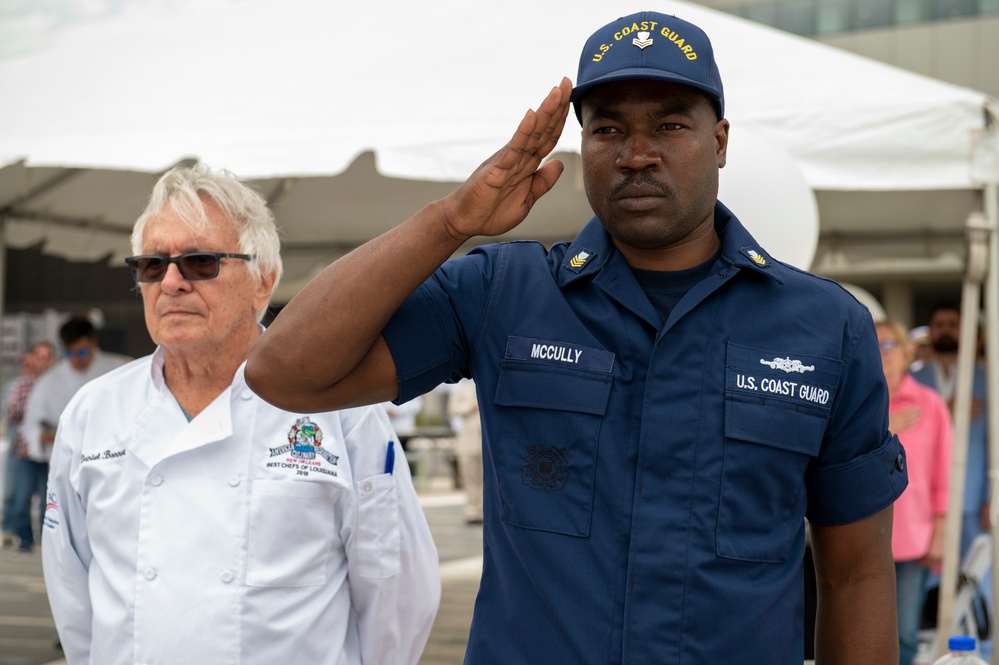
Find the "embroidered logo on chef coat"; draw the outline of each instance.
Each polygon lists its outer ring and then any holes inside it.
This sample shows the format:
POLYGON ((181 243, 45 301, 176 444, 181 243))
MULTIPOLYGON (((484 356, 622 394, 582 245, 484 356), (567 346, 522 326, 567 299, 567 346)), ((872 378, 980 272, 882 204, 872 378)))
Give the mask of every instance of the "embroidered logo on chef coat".
POLYGON ((287 437, 288 443, 279 447, 269 449, 270 457, 285 456, 285 462, 269 462, 266 466, 294 469, 298 475, 309 475, 309 470, 336 476, 336 471, 325 468, 317 456, 323 459, 331 465, 337 465, 339 457, 322 447, 323 431, 308 416, 298 419, 288 432, 287 437))
POLYGON ((526 464, 521 467, 522 477, 522 482, 531 488, 538 491, 542 490, 546 492, 559 491, 563 489, 568 479, 567 462, 568 448, 547 447, 530 444, 528 454, 525 458, 526 464))
POLYGON ((43 527, 51 529, 55 529, 59 524, 59 510, 57 498, 57 494, 53 491, 49 491, 44 509, 43 523, 43 527))

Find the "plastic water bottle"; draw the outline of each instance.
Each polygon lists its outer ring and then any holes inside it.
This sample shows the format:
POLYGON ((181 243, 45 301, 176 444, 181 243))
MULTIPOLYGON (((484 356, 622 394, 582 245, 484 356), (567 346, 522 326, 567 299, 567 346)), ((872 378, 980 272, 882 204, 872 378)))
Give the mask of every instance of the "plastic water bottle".
POLYGON ((964 636, 951 636, 948 641, 948 647, 949 653, 936 660, 933 665, 989 665, 977 655, 977 647, 975 638, 964 636))

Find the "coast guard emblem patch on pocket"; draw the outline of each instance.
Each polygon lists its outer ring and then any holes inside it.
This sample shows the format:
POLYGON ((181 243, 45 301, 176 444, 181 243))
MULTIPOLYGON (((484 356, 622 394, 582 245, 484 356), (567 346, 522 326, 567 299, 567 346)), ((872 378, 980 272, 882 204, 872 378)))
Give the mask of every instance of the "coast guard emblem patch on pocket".
POLYGON ((546 447, 530 444, 525 464, 521 469, 522 482, 532 489, 548 492, 563 490, 569 476, 567 468, 567 448, 546 447))

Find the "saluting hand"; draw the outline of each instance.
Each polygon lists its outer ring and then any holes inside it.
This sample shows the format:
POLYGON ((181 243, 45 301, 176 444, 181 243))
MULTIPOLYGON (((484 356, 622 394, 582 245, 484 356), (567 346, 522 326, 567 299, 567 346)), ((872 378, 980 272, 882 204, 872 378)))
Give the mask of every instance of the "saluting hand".
POLYGON ((566 77, 552 90, 536 110, 528 110, 511 140, 502 148, 477 168, 469 178, 445 200, 445 220, 453 236, 462 240, 478 235, 493 236, 505 233, 523 221, 536 201, 553 187, 565 166, 556 159, 541 166, 541 162, 556 146, 566 120, 570 101, 571 83, 566 77))

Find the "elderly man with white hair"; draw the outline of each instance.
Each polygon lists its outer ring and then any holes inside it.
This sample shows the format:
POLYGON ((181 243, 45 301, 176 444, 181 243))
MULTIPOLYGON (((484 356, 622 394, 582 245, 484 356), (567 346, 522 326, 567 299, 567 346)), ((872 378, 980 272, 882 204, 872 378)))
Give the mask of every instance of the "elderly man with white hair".
POLYGON ((131 243, 136 255, 125 260, 142 296, 148 330, 157 350, 90 383, 76 395, 60 419, 50 475, 43 541, 44 573, 57 628, 69 663, 300 663, 342 665, 366 663, 417 664, 439 603, 440 587, 436 550, 395 435, 382 408, 370 407, 309 414, 284 411, 262 401, 244 384, 243 365, 282 270, 276 226, 263 198, 229 174, 199 167, 169 171, 154 188, 148 207, 135 224, 131 243))

